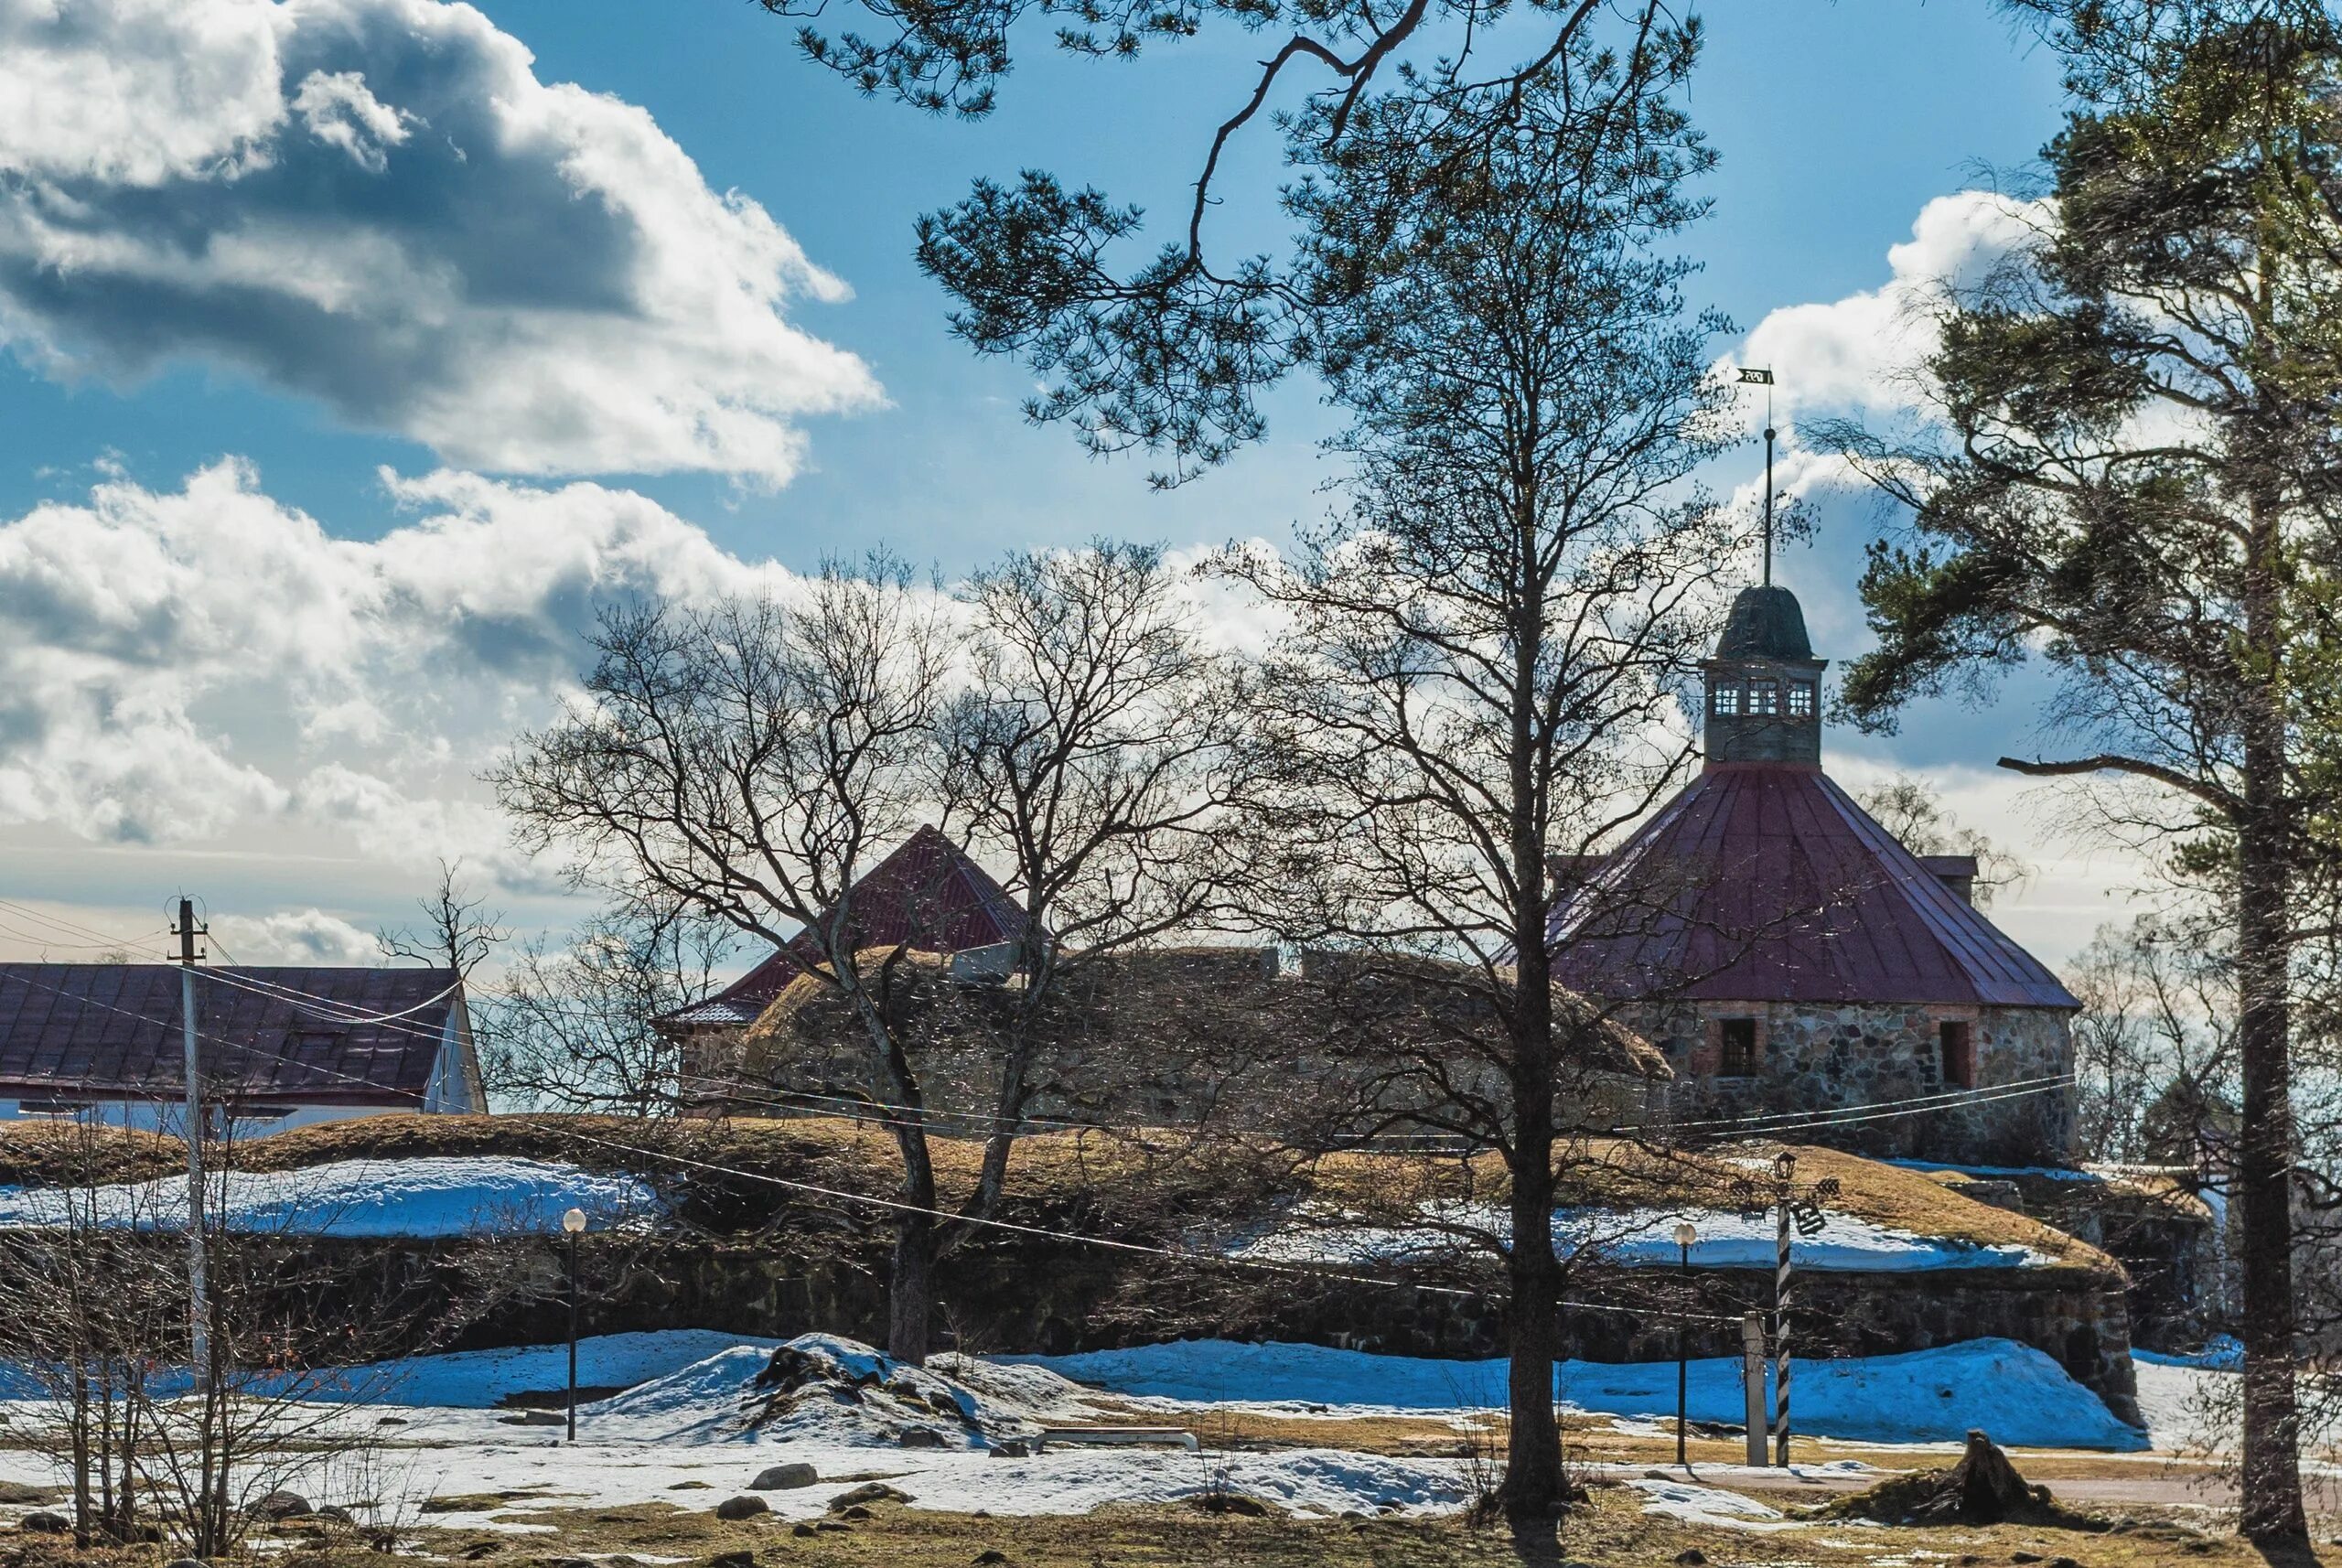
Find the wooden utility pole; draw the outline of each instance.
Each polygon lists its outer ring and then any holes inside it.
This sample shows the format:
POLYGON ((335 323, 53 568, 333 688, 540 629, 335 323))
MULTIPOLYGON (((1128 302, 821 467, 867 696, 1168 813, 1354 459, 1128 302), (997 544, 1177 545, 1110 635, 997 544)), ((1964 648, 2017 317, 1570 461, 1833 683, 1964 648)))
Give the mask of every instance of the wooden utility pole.
POLYGON ((179 941, 177 959, 182 967, 181 993, 184 1059, 184 1101, 188 1160, 188 1230, 191 1370, 201 1380, 208 1364, 208 1297, 204 1238, 203 1127, 199 1084, 195 966, 200 956, 195 945, 198 934, 192 899, 182 896, 176 929, 179 941))

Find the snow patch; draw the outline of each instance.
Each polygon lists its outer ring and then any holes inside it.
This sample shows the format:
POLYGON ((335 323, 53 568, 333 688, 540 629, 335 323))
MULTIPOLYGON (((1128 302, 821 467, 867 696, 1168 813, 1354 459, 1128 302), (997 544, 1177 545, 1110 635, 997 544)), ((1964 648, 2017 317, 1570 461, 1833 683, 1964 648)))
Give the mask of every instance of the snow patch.
MULTIPOLYGON (((1367 1267, 1381 1264, 1416 1264, 1450 1259, 1470 1251, 1478 1237, 1500 1243, 1509 1237, 1509 1219, 1500 1210, 1482 1205, 1425 1208, 1422 1225, 1366 1225, 1337 1211, 1304 1208, 1280 1226, 1233 1245, 1230 1256, 1287 1263, 1367 1267)), ((1698 1232, 1688 1262, 1707 1268, 1773 1268, 1777 1260, 1777 1222, 1770 1217, 1705 1208, 1638 1208, 1624 1210, 1563 1210, 1554 1214, 1555 1243, 1566 1253, 1592 1255, 1622 1266, 1677 1266, 1684 1260, 1673 1235, 1678 1221, 1690 1219, 1698 1232)), ((1951 1238, 1921 1235, 1834 1211, 1819 1235, 1792 1237, 1791 1258, 1799 1268, 1833 1272, 1914 1272, 1928 1270, 2047 1266, 2057 1259, 2021 1244, 1982 1244, 1951 1238)))
MULTIPOLYGON (((1796 1428, 1812 1434, 1879 1442, 1957 1442, 1978 1424, 2004 1444, 2134 1451, 2146 1446, 2145 1434, 2116 1420, 2099 1399, 2040 1350, 2003 1338, 1983 1338, 1902 1355, 1796 1363, 1796 1428)), ((1182 1403, 1340 1407, 1352 1415, 1374 1411, 1492 1409, 1505 1403, 1506 1361, 1453 1361, 1387 1356, 1313 1346, 1201 1340, 1058 1357, 1014 1359, 1119 1393, 1182 1403)), ((1671 1418, 1676 1405, 1673 1362, 1609 1364, 1572 1360, 1556 1370, 1555 1398, 1581 1413, 1671 1418)), ((1694 1420, 1736 1425, 1746 1413, 1738 1358, 1712 1358, 1689 1363, 1688 1413, 1694 1420)))
MULTIPOLYGON (((596 1230, 637 1224, 663 1208, 650 1186, 631 1176, 596 1174, 557 1162, 493 1155, 340 1161, 285 1172, 227 1171, 206 1177, 206 1208, 231 1230, 260 1233, 414 1238, 557 1233, 565 1209, 582 1208, 596 1230)), ((183 1228, 188 1208, 186 1176, 81 1189, 0 1187, 0 1229, 59 1228, 74 1222, 166 1231, 183 1228)))
POLYGON ((1742 1530, 1776 1530, 1799 1528, 1798 1522, 1788 1520, 1779 1510, 1757 1500, 1728 1490, 1658 1478, 1638 1478, 1627 1484, 1645 1495, 1644 1510, 1696 1524, 1742 1530))

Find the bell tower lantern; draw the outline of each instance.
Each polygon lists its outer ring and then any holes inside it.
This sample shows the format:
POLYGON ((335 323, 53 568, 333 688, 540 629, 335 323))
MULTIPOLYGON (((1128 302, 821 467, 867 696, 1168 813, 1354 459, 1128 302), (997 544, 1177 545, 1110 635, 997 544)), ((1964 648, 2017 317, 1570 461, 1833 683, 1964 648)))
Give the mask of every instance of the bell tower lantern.
POLYGON ((1814 658, 1799 602, 1790 590, 1768 584, 1742 590, 1735 599, 1714 656, 1704 662, 1706 765, 1767 763, 1819 767, 1821 757, 1821 676, 1828 661, 1814 658))

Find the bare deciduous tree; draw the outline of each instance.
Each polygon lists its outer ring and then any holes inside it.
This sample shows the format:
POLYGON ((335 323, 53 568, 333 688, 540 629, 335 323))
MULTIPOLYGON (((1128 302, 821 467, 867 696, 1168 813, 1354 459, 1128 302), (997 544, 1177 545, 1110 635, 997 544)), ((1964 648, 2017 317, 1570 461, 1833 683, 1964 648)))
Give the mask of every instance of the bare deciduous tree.
POLYGON ((737 936, 733 927, 673 910, 619 908, 594 914, 554 951, 542 939, 530 942, 493 986, 475 995, 472 1008, 482 1036, 482 1074, 491 1098, 516 1108, 609 1112, 637 1118, 670 1115, 701 1086, 683 1083, 680 1042, 660 1027, 661 1019, 714 993, 737 936))
POLYGON ((889 1351, 923 1359, 932 1326, 934 1264, 959 1220, 987 1219, 1002 1201, 1011 1152, 1034 1090, 1030 1069, 1066 968, 1154 940, 1204 911, 1225 858, 1215 841, 1236 747, 1218 662, 1198 650, 1172 572, 1151 548, 1102 545, 1056 556, 1020 555, 972 580, 959 615, 883 557, 859 573, 826 572, 797 604, 644 609, 606 620, 586 703, 518 747, 496 780, 531 842, 586 855, 581 873, 608 877, 632 897, 718 921, 810 958, 800 984, 822 987, 849 1021, 868 1111, 889 1130, 903 1165, 889 1291, 889 1351), (954 1004, 954 977, 910 950, 943 943, 918 933, 876 949, 864 936, 888 911, 857 908, 855 881, 925 818, 967 822, 1006 862, 1025 921, 1003 985, 954 1004), (935 1125, 963 1129, 972 1114, 985 1146, 972 1188, 947 1207, 929 1137, 935 1125), (943 1058, 987 1084, 985 1110, 952 1112, 930 1096, 943 1058))
POLYGON ((1176 575, 1156 547, 1100 540, 1070 552, 1014 553, 968 584, 967 683, 948 709, 938 737, 947 786, 977 847, 994 851, 1008 868, 1005 885, 1025 917, 1014 961, 1016 983, 998 1045, 997 1090, 972 1210, 989 1213, 1004 1185, 1011 1144, 1033 1094, 1032 1070, 1066 984, 1091 965, 1198 926, 1221 900, 1236 864, 1230 804, 1241 795, 1244 700, 1236 669, 1202 648, 1176 575))
POLYGON ((442 859, 438 863, 438 879, 433 893, 415 901, 421 919, 414 924, 378 929, 375 940, 383 956, 447 968, 467 976, 512 933, 502 925, 503 912, 489 909, 486 897, 474 891, 462 876, 462 861, 442 859))
POLYGON ((546 731, 523 736, 491 778, 525 844, 571 855, 578 877, 608 880, 627 897, 719 919, 779 949, 801 931, 815 953, 807 972, 839 997, 859 1031, 875 1098, 903 1112, 889 1121, 903 1169, 890 1285, 889 1351, 917 1364, 928 1352, 939 1192, 915 1065, 890 1022, 886 998, 902 950, 864 952, 853 892, 857 877, 916 827, 932 801, 932 730, 945 691, 952 637, 941 606, 899 561, 880 553, 855 569, 828 565, 791 604, 734 600, 706 608, 655 605, 610 612, 601 620, 585 695, 546 731))

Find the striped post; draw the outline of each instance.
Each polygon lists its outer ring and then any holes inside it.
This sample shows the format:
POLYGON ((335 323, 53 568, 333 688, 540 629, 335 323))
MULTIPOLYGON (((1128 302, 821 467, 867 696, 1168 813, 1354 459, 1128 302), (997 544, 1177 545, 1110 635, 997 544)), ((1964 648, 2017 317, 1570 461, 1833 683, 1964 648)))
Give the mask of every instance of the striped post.
POLYGON ((1775 1316, 1776 1406, 1774 1416, 1775 1465, 1787 1467, 1789 1457, 1791 1368, 1789 1349, 1789 1305, 1791 1287, 1791 1189, 1784 1181, 1778 1201, 1775 1316))

